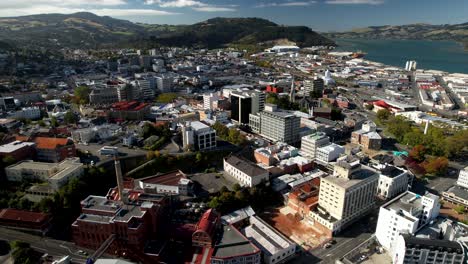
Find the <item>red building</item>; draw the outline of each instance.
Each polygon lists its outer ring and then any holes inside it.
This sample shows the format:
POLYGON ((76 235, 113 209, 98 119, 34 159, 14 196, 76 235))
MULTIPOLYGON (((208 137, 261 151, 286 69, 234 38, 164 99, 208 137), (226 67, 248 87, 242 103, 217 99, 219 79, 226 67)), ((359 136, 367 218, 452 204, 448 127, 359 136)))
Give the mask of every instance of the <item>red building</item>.
POLYGON ((150 112, 150 104, 137 102, 138 101, 121 101, 123 102, 113 103, 109 112, 109 118, 119 120, 144 120, 150 112))
POLYGON ((36 212, 27 211, 12 209, 2 209, 0 212, 0 225, 23 230, 37 232, 43 234, 47 233, 50 228, 50 224, 51 218, 47 214, 36 212))
POLYGON ((65 138, 40 137, 37 137, 33 140, 36 144, 35 146, 37 154, 37 158, 39 161, 54 162, 59 162, 67 158, 76 157, 76 149, 74 143, 71 139, 65 138))
POLYGON ((288 206, 295 211, 303 218, 309 215, 311 209, 315 208, 318 205, 320 178, 315 178, 310 181, 300 185, 296 187, 289 193, 288 200, 288 206))
POLYGON ((196 247, 212 247, 214 242, 214 236, 215 232, 220 226, 220 215, 212 209, 207 210, 201 218, 196 226, 196 229, 192 236, 192 245, 196 247))
POLYGON ((270 93, 276 93, 274 94, 283 93, 283 88, 279 87, 276 87, 269 85, 266 87, 266 91, 270 93))
POLYGON ((35 154, 35 152, 34 143, 30 142, 29 142, 14 141, 7 144, 1 145, 0 148, 0 158, 11 157, 15 159, 17 161, 34 158, 35 154))

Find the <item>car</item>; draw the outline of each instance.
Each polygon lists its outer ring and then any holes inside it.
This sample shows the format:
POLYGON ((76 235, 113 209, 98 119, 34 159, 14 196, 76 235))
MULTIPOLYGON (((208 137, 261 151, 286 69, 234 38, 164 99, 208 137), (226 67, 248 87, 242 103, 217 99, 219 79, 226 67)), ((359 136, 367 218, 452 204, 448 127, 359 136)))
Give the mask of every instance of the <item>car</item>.
POLYGON ((88 253, 82 250, 78 250, 77 253, 81 255, 87 256, 88 254, 88 253))
POLYGON ((332 247, 332 244, 328 243, 326 243, 323 247, 324 249, 328 249, 328 248, 332 247))
POLYGON ((338 242, 336 240, 332 239, 329 243, 332 245, 336 244, 338 242))

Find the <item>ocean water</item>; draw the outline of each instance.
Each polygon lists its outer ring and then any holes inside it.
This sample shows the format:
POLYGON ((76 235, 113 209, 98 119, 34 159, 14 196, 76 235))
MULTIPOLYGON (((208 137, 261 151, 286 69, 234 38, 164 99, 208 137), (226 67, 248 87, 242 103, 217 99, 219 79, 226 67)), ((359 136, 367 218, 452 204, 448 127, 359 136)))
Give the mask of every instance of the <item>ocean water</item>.
POLYGON ((335 42, 340 46, 335 50, 340 51, 356 51, 360 50, 367 53, 365 59, 390 65, 404 68, 407 60, 413 60, 417 61, 417 69, 429 69, 440 70, 455 73, 468 73, 468 50, 464 50, 463 45, 453 41, 408 40, 378 40, 356 39, 335 39, 335 42))

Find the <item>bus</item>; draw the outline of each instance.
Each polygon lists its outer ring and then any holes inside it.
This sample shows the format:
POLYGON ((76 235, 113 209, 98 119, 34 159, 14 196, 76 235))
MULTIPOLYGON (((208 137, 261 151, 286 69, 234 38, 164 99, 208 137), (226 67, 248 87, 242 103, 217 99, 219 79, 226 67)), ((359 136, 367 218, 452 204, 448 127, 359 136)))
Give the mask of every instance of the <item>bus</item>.
POLYGON ((104 146, 99 150, 99 154, 101 155, 108 156, 117 156, 119 154, 118 147, 108 146, 104 146))

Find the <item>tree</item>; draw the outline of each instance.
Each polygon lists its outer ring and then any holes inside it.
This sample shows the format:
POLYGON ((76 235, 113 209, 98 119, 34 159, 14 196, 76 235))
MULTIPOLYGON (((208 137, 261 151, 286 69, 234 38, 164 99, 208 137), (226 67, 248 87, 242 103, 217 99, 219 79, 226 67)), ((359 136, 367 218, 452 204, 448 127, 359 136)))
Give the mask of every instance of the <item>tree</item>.
POLYGON ((468 147, 468 129, 463 129, 459 131, 458 131, 453 134, 453 136, 447 137, 446 138, 443 143, 444 143, 444 154, 450 158, 458 156, 463 153, 463 151, 467 149, 468 147))
POLYGON ((404 135, 412 130, 412 128, 411 123, 401 116, 397 116, 395 117, 391 117, 389 118, 387 124, 386 122, 387 127, 387 131, 393 135, 396 139, 398 142, 402 142, 404 138, 404 135))
POLYGON ((16 163, 16 159, 12 156, 10 155, 5 156, 2 160, 2 161, 5 166, 5 167, 13 164, 16 163))
POLYGON ((380 109, 379 111, 378 109, 376 116, 379 121, 384 122, 382 121, 387 121, 391 115, 391 112, 389 110, 385 109, 380 109))
POLYGON ((20 241, 13 241, 10 246, 11 246, 12 251, 12 255, 15 264, 31 264, 36 263, 36 260, 32 257, 36 254, 35 253, 33 249, 31 249, 30 244, 20 241))
POLYGON ((370 111, 372 111, 374 109, 374 105, 372 104, 367 104, 365 105, 365 109, 366 109, 370 111))
POLYGON ((56 117, 51 117, 50 123, 52 128, 58 127, 59 125, 59 124, 56 117))
POLYGON ((77 115, 70 111, 69 111, 65 113, 64 118, 64 122, 67 124, 76 124, 79 120, 77 116, 77 115))
POLYGON ((74 94, 75 98, 74 102, 78 104, 88 104, 89 102, 89 95, 91 92, 90 88, 87 86, 79 86, 81 87, 77 87, 74 91, 74 94))
POLYGON ((175 93, 163 93, 158 96, 156 101, 159 103, 170 103, 179 96, 175 93))
POLYGON ((418 162, 421 162, 425 160, 425 157, 427 152, 426 148, 422 145, 418 145, 414 147, 413 147, 409 154, 409 156, 418 162))
POLYGON ((212 126, 216 131, 217 136, 225 140, 226 140, 229 134, 229 129, 224 125, 219 122, 214 122, 216 123, 212 126))
POLYGON ((464 214, 465 210, 465 207, 463 205, 459 205, 453 208, 453 210, 458 214, 464 214))
POLYGON ((448 167, 448 163, 449 163, 448 159, 444 157, 438 157, 436 158, 432 158, 428 161, 423 162, 422 165, 424 168, 427 174, 433 176, 440 176, 445 175, 448 167))
POLYGON ((269 93, 267 94, 266 103, 273 104, 277 105, 278 103, 278 95, 275 93, 269 93))

